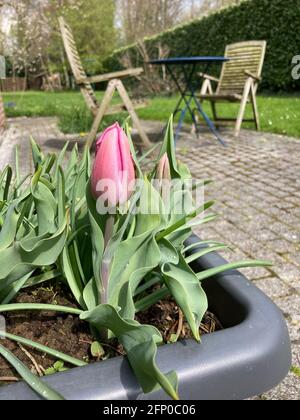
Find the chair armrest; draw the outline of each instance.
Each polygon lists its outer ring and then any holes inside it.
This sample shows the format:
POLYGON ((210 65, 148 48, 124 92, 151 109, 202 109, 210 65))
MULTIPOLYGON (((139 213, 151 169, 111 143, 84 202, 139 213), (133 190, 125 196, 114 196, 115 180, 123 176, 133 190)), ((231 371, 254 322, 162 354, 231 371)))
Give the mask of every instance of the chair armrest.
POLYGON ((144 68, 133 68, 135 69, 130 69, 117 72, 109 73, 106 74, 89 77, 83 78, 77 81, 79 83, 97 83, 102 82, 109 81, 113 79, 116 79, 124 77, 136 77, 140 75, 144 72, 144 68))
POLYGON ((202 78, 207 79, 211 81, 218 82, 221 80, 217 78, 201 72, 197 74, 199 75, 198 76, 202 78))
POLYGON ((257 81, 258 82, 259 82, 263 79, 262 78, 258 76, 247 70, 245 70, 245 74, 251 78, 257 81))

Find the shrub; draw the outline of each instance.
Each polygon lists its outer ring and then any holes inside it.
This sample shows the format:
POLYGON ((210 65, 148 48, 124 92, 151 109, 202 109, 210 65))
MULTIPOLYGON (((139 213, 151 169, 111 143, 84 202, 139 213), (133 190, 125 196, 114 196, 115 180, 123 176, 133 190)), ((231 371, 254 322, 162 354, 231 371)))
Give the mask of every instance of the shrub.
MULTIPOLYGON (((240 6, 228 8, 219 12, 168 31, 145 41, 146 45, 151 51, 158 42, 168 47, 170 51, 170 56, 224 55, 225 45, 236 42, 251 40, 266 40, 268 45, 263 75, 262 87, 271 90, 291 90, 300 88, 300 83, 292 78, 291 74, 292 66, 292 59, 295 55, 300 54, 300 31, 296 29, 300 27, 300 0, 251 0, 243 2, 240 6)), ((112 71, 122 68, 121 59, 125 53, 131 55, 131 62, 136 65, 142 65, 142 58, 136 46, 132 45, 114 52, 105 62, 106 70, 112 71)), ((211 68, 213 73, 219 74, 220 68, 211 68)))

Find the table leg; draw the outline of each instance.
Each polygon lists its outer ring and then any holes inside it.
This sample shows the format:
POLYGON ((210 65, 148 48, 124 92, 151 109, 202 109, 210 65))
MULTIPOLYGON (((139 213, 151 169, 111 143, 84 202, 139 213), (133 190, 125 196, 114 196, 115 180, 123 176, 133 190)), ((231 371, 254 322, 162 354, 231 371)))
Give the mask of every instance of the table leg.
POLYGON ((170 66, 167 66, 167 69, 172 79, 176 85, 181 97, 176 107, 174 112, 174 116, 180 111, 180 107, 183 101, 185 104, 185 108, 181 110, 181 114, 179 122, 176 131, 175 141, 177 141, 187 112, 189 111, 191 117, 194 124, 195 124, 196 130, 198 129, 196 120, 190 105, 193 99, 191 95, 189 99, 187 99, 187 95, 189 92, 189 84, 193 77, 196 67, 194 64, 191 71, 188 75, 183 64, 182 69, 185 78, 186 88, 182 89, 178 79, 175 74, 172 70, 170 66))
POLYGON ((201 114, 207 125, 212 132, 218 140, 223 146, 227 147, 227 145, 223 139, 220 136, 218 131, 213 123, 204 111, 200 103, 196 97, 194 99, 196 103, 198 112, 201 114))
POLYGON ((196 119, 195 114, 191 107, 192 100, 194 101, 196 106, 196 110, 200 113, 206 123, 208 127, 222 145, 226 147, 226 143, 222 139, 213 123, 208 116, 204 111, 202 106, 200 102, 197 98, 195 90, 192 83, 195 74, 196 68, 196 64, 193 64, 191 71, 188 73, 183 63, 182 68, 182 72, 184 76, 186 86, 183 90, 177 76, 172 70, 171 66, 167 66, 167 69, 179 92, 181 96, 179 100, 173 113, 175 117, 180 110, 181 112, 179 122, 176 131, 175 142, 177 142, 186 115, 188 111, 195 126, 197 136, 199 133, 199 127, 196 119), (181 110, 181 105, 184 101, 185 105, 185 108, 181 110))
MULTIPOLYGON (((188 102, 188 106, 185 107, 181 112, 181 114, 180 119, 176 130, 175 141, 176 142, 177 142, 179 137, 182 126, 185 119, 186 114, 190 107, 190 103, 192 102, 192 98, 190 98, 188 102)), ((196 129, 197 131, 197 127, 196 125, 196 129)), ((193 118, 195 118, 194 115, 193 118)))
MULTIPOLYGON (((226 147, 227 146, 223 139, 220 136, 215 126, 208 116, 204 111, 202 106, 200 102, 196 96, 195 90, 192 84, 192 81, 195 70, 195 67, 193 70, 193 74, 189 77, 184 68, 184 72, 187 84, 188 90, 191 94, 192 99, 195 103, 198 111, 202 116, 207 125, 211 131, 222 145, 226 147)), ((196 121, 195 116, 193 111, 193 121, 196 121)), ((197 132, 197 126, 198 126, 197 122, 193 122, 195 123, 196 130, 197 132)))

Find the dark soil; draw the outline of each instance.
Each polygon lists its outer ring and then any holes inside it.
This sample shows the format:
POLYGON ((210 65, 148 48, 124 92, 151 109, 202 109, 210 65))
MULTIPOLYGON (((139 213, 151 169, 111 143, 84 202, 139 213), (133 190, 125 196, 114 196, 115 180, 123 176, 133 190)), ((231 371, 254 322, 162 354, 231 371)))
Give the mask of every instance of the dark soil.
MULTIPOLYGON (((57 314, 50 312, 21 312, 5 314, 7 332, 32 340, 87 362, 93 362, 98 361, 90 354, 90 347, 94 340, 87 324, 79 320, 77 316, 57 314)), ((137 319, 140 323, 153 325, 159 329, 166 343, 181 339, 191 338, 191 332, 176 304, 168 299, 155 305, 150 309, 138 315, 137 319)), ((15 302, 19 303, 42 303, 76 307, 71 295, 61 286, 50 286, 29 289, 19 295, 15 302)), ((27 348, 27 354, 17 343, 6 340, 0 340, 2 344, 11 351, 34 372, 38 373, 31 357, 40 368, 42 372, 52 366, 57 360, 36 350, 27 348)), ((0 385, 17 379, 15 370, 0 356, 0 385)), ((221 325, 214 315, 208 312, 205 317, 200 329, 202 335, 222 329, 221 325)), ((124 354, 122 347, 115 340, 102 345, 106 353, 103 360, 124 354)))
MULTIPOLYGON (((137 320, 142 324, 152 325, 159 329, 166 343, 172 341, 172 336, 177 335, 178 340, 187 339, 192 338, 192 334, 188 324, 184 321, 183 315, 181 311, 172 299, 167 299, 154 305, 147 311, 137 314, 137 320)), ((214 314, 207 312, 200 327, 200 334, 203 335, 224 329, 221 324, 214 314)))
MULTIPOLYGON (((32 340, 80 359, 85 360, 89 355, 90 342, 92 342, 92 338, 90 334, 88 325, 80 321, 78 317, 69 315, 56 314, 52 312, 17 312, 5 314, 6 326, 7 332, 32 340)), ((77 307, 66 293, 64 298, 54 287, 34 289, 20 294, 15 303, 35 303, 54 304, 77 307)), ((16 342, 12 342, 8 340, 1 340, 1 343, 16 355, 25 364, 36 373, 33 363, 16 342)), ((39 365, 44 369, 51 367, 57 360, 36 350, 31 349, 27 349, 39 365)), ((15 372, 4 359, 0 357, 0 378, 15 376, 15 372)))

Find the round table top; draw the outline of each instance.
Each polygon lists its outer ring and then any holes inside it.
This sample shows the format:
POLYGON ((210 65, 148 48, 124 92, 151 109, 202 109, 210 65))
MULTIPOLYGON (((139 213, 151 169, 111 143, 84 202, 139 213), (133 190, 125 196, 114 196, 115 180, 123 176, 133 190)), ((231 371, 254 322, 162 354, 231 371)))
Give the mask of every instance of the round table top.
POLYGON ((177 57, 162 59, 153 60, 149 61, 150 64, 157 65, 175 65, 205 63, 216 62, 220 62, 222 63, 230 60, 231 59, 221 56, 196 56, 194 57, 177 57))

